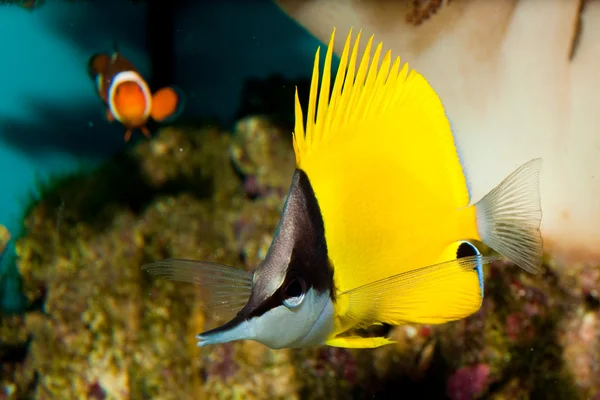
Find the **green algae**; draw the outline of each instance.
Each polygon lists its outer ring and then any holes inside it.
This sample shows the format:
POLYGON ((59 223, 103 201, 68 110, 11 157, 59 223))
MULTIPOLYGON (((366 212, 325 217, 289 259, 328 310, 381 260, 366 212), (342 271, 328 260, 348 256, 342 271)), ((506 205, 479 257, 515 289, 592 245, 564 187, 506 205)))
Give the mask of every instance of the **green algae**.
MULTIPOLYGON (((17 243, 21 271, 27 283, 25 290, 30 300, 35 300, 43 286, 46 317, 33 330, 33 340, 30 351, 33 367, 44 379, 37 384, 37 398, 83 398, 99 386, 104 393, 120 398, 138 397, 136 393, 153 398, 181 398, 182 394, 191 392, 190 386, 196 380, 190 369, 181 366, 193 363, 189 356, 191 348, 182 333, 187 333, 186 325, 190 318, 190 300, 196 298, 192 288, 175 289, 172 284, 164 284, 152 289, 152 296, 145 296, 151 283, 142 274, 140 266, 154 257, 167 255, 174 250, 166 237, 174 230, 189 233, 190 240, 179 246, 180 256, 193 257, 204 248, 206 252, 223 245, 224 240, 198 241, 207 236, 198 231, 202 216, 210 215, 214 204, 204 204, 200 201, 209 197, 210 186, 203 180, 195 186, 189 185, 190 174, 204 174, 206 169, 224 167, 210 164, 216 160, 205 149, 215 149, 219 153, 226 151, 227 143, 215 132, 209 131, 196 136, 166 131, 162 136, 168 139, 151 143, 119 156, 89 175, 65 183, 43 199, 26 221, 28 235, 17 243), (167 167, 160 169, 165 149, 172 145, 183 150, 197 162, 173 164, 170 158, 167 167), (155 176, 143 175, 150 153, 154 154, 152 167, 165 173, 170 179, 163 181, 155 176), (170 370, 173 364, 182 369, 173 374, 183 382, 161 379, 160 372, 170 370), (198 150, 198 142, 189 138, 211 137, 213 146, 198 150), (62 208, 60 219, 54 216, 57 208, 62 208), (164 148, 156 149, 158 143, 166 144, 164 148)), ((233 262, 222 257, 217 261, 233 262)))
MULTIPOLYGON (((24 311, 25 304, 25 300, 22 295, 21 284, 21 280, 12 258, 0 271, 0 313, 17 314, 24 311)), ((7 248, 11 237, 10 233, 4 226, 0 225, 0 263, 6 259, 7 248)))
MULTIPOLYGON (((26 328, 32 339, 26 359, 27 369, 41 378, 35 383, 34 398, 89 398, 99 395, 115 398, 181 399, 196 393, 200 396, 223 395, 229 389, 232 396, 250 390, 242 381, 221 388, 219 374, 202 379, 206 366, 195 345, 194 335, 205 328, 203 313, 198 307, 198 294, 193 286, 152 280, 139 268, 146 262, 170 256, 203 259, 232 264, 240 264, 240 244, 236 243, 233 224, 243 212, 253 215, 272 215, 263 226, 252 227, 273 233, 283 204, 281 196, 265 205, 248 199, 228 155, 232 136, 218 128, 209 126, 202 129, 192 128, 164 129, 158 137, 116 157, 87 175, 73 176, 55 183, 33 207, 25 221, 25 235, 17 240, 20 271, 25 281, 24 290, 30 303, 43 301, 43 312, 28 313, 26 328)), ((272 367, 265 369, 265 363, 253 360, 238 378, 285 369, 277 359, 282 356, 268 351, 263 359, 273 359, 272 367)), ((263 388, 253 388, 255 397, 262 398, 260 390, 274 393, 275 398, 289 398, 286 389, 273 386, 280 374, 272 372, 272 377, 265 376, 263 388)))

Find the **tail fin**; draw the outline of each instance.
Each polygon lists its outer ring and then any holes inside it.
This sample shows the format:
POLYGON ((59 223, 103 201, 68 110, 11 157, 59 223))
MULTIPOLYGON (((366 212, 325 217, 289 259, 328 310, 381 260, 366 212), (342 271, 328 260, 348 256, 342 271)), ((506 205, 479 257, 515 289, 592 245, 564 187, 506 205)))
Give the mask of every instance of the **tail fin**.
POLYGON ((152 103, 151 118, 158 122, 168 122, 167 119, 171 121, 178 117, 181 112, 182 112, 185 101, 184 95, 182 91, 176 87, 172 86, 160 89, 152 95, 152 103))
POLYGON ((543 243, 540 231, 540 226, 542 215, 539 188, 539 174, 541 166, 541 158, 530 161, 520 167, 507 177, 476 204, 477 222, 479 235, 484 243, 525 270, 532 273, 538 273, 541 268, 543 252, 543 243))

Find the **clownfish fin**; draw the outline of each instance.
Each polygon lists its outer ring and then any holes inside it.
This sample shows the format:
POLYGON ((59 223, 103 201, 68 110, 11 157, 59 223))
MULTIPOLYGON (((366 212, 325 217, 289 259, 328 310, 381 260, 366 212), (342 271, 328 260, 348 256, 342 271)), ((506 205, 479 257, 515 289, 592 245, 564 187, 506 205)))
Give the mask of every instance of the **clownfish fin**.
POLYGON ((124 139, 126 143, 130 141, 132 134, 132 129, 127 129, 124 136, 124 139))
POLYGON ((112 58, 108 54, 102 53, 96 53, 89 58, 88 63, 88 74, 92 80, 96 80, 97 76, 106 72, 112 58))
POLYGON ((38 6, 40 6, 44 4, 43 0, 22 0, 20 4, 19 3, 20 7, 24 8, 31 11, 35 10, 38 6))
POLYGON ((483 256, 477 251, 476 255, 459 258, 411 270, 372 282, 340 294, 337 301, 346 304, 344 312, 340 316, 344 323, 358 327, 366 327, 376 322, 398 325, 405 323, 439 324, 464 318, 477 311, 481 305, 480 266, 502 258, 498 256, 483 256))
POLYGON ((109 108, 107 108, 106 111, 106 118, 109 122, 113 122, 115 120, 114 116, 109 108))
POLYGON ((342 337, 335 337, 326 341, 326 345, 334 347, 349 348, 374 348, 379 347, 390 344, 396 343, 396 342, 385 337, 371 337, 349 336, 342 337))
POLYGON ((184 99, 182 91, 172 86, 168 87, 165 87, 155 92, 152 97, 152 104, 151 115, 152 119, 158 122, 166 122, 167 119, 171 120, 176 118, 179 115, 183 108, 184 99))
POLYGON ((151 134, 148 128, 144 125, 145 126, 141 126, 140 129, 143 134, 146 138, 151 138, 151 134))

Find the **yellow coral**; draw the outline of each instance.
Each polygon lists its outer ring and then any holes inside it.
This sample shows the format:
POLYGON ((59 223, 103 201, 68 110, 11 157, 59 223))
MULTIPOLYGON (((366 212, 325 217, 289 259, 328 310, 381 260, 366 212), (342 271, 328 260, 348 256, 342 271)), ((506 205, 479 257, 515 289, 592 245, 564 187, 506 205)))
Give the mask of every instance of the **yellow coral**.
POLYGON ((4 250, 6 245, 10 239, 10 234, 6 227, 2 225, 0 225, 0 255, 2 254, 4 250))

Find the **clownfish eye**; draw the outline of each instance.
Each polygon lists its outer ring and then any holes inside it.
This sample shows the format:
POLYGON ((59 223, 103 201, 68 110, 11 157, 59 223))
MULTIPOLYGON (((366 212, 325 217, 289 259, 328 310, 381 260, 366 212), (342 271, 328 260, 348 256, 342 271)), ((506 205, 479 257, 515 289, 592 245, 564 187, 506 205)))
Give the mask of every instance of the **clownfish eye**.
POLYGON ((305 282, 302 278, 298 277, 294 277, 289 281, 283 289, 282 295, 283 297, 282 304, 289 309, 294 308, 298 306, 303 302, 305 295, 306 290, 306 286, 305 282))

